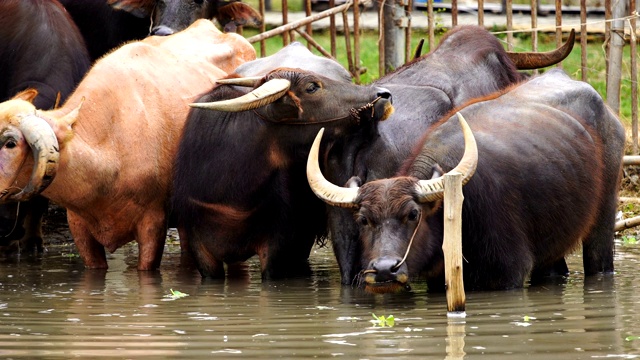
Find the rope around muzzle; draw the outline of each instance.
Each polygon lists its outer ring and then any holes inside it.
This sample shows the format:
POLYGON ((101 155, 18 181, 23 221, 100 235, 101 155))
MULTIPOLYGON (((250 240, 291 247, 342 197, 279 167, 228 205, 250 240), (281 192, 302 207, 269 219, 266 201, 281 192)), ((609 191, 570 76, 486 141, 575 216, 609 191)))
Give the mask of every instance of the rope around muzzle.
POLYGON ((406 260, 409 254, 414 239, 421 224, 422 215, 422 211, 421 210, 420 215, 418 220, 418 224, 414 230, 404 256, 402 260, 395 266, 391 269, 394 271, 398 269, 406 260))

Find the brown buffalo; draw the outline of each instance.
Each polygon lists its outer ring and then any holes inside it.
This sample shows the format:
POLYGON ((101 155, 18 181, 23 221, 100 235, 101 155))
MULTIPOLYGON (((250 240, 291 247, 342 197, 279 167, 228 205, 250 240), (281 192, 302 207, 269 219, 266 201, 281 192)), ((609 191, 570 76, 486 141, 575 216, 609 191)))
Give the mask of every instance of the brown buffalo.
POLYGON ((135 240, 139 248, 138 270, 150 270, 159 267, 166 234, 169 195, 173 162, 190 103, 240 64, 255 57, 255 49, 238 34, 223 34, 209 20, 199 20, 184 31, 168 37, 152 37, 125 45, 97 62, 62 107, 49 111, 39 111, 29 101, 36 93, 28 91, 0 105, 0 157, 2 165, 0 172, 0 201, 21 201, 40 193, 67 209, 69 226, 80 254, 88 268, 107 268, 105 249, 112 252, 121 246, 135 240))
MULTIPOLYGON (((324 143, 327 148, 359 131, 375 131, 377 120, 386 118, 391 112, 391 96, 386 89, 373 86, 357 86, 341 77, 345 71, 336 61, 316 62, 324 68, 321 74, 300 69, 278 68, 259 77, 254 88, 252 79, 249 88, 226 84, 215 87, 198 101, 186 124, 175 167, 173 210, 177 216, 181 240, 194 256, 198 268, 204 277, 225 277, 224 264, 233 265, 259 254, 263 279, 301 276, 309 273, 308 257, 314 242, 323 236, 326 228, 325 205, 316 199, 306 183, 304 168, 310 143, 320 127, 325 126, 328 134, 324 143)), ((264 63, 287 63, 281 56, 290 60, 297 59, 302 65, 314 61, 314 56, 305 47, 298 44, 289 47, 268 59, 243 64, 242 71, 251 75, 262 72, 264 63)), ((228 79, 235 84, 246 79, 228 79)))

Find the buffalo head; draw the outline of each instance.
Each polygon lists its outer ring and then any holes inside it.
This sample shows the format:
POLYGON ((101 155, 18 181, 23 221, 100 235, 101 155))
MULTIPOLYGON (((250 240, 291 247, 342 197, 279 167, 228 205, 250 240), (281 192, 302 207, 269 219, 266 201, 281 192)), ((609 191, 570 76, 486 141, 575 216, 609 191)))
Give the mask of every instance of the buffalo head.
MULTIPOLYGON (((349 187, 339 187, 326 180, 319 169, 318 152, 322 130, 313 144, 307 165, 307 177, 312 190, 321 199, 332 206, 347 207, 353 209, 364 251, 363 256, 363 265, 365 269, 361 274, 367 290, 373 292, 387 292, 399 290, 407 286, 412 267, 412 262, 418 253, 427 250, 415 246, 414 239, 424 238, 430 230, 426 221, 441 205, 441 201, 444 195, 444 180, 440 168, 436 166, 432 179, 424 180, 406 176, 372 181, 361 185, 358 178, 350 180, 349 187)), ((474 173, 477 165, 478 153, 474 137, 462 115, 458 114, 465 141, 465 150, 461 162, 450 171, 463 174, 463 184, 467 183, 474 173)))
POLYGON ((186 28, 198 19, 216 19, 226 32, 235 31, 237 26, 250 26, 257 27, 261 25, 262 19, 259 13, 248 5, 234 1, 212 0, 108 0, 115 9, 125 10, 136 16, 143 18, 151 18, 151 26, 150 35, 167 36, 186 28))
POLYGON ((53 181, 57 171, 59 159, 59 145, 56 130, 66 128, 74 122, 78 111, 74 111, 64 118, 56 119, 53 126, 49 124, 51 120, 41 117, 32 102, 38 92, 31 90, 27 90, 18 94, 12 99, 0 104, 0 162, 2 166, 0 170, 0 202, 17 201, 24 201, 41 192, 53 181), (34 161, 30 176, 26 182, 20 177, 25 173, 19 170, 29 161, 34 161))
POLYGON ((390 92, 383 88, 358 86, 348 82, 331 79, 315 73, 298 69, 279 68, 262 77, 250 78, 234 78, 217 81, 222 84, 254 88, 238 98, 205 103, 193 103, 192 107, 229 112, 236 112, 252 110, 260 118, 269 123, 297 125, 328 124, 350 119, 356 124, 371 120, 383 120, 389 117, 393 110, 390 92))

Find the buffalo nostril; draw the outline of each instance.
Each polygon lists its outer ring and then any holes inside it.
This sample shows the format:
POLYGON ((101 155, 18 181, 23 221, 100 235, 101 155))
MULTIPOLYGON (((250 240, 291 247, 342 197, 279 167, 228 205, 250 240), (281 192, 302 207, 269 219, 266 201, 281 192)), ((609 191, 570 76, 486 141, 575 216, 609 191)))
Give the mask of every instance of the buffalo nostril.
POLYGON ((377 96, 386 99, 391 100, 392 96, 389 90, 388 90, 384 88, 378 88, 377 96))
POLYGON ((159 27, 155 27, 151 30, 150 35, 161 36, 166 36, 171 35, 174 33, 173 29, 170 28, 166 26, 157 26, 159 27))

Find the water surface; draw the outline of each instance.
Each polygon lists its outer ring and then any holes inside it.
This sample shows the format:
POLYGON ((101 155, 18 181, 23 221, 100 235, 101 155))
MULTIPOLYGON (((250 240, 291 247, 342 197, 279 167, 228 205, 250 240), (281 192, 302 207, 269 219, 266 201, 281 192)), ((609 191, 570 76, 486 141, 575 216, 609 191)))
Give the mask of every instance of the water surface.
POLYGON ((582 273, 580 255, 571 256, 568 263, 572 273, 566 281, 512 291, 467 293, 467 318, 447 319, 445 294, 427 294, 424 284, 416 283, 411 292, 394 295, 370 295, 340 284, 338 269, 330 249, 314 249, 311 259, 314 274, 306 279, 261 283, 257 261, 250 260, 246 276, 225 281, 201 280, 197 272, 181 269, 178 245, 167 246, 160 272, 140 272, 136 270, 135 246, 127 246, 109 257, 109 271, 85 270, 73 246, 52 247, 42 256, 25 256, 3 259, 0 263, 0 358, 66 359, 91 357, 200 359, 211 358, 292 359, 315 358, 372 359, 525 359, 640 359, 640 318, 638 307, 640 296, 635 287, 640 283, 640 245, 627 246, 617 243, 616 274, 585 279, 582 273), (372 314, 395 317, 394 327, 374 327, 372 314), (189 295, 184 297, 170 296, 172 291, 189 295))

